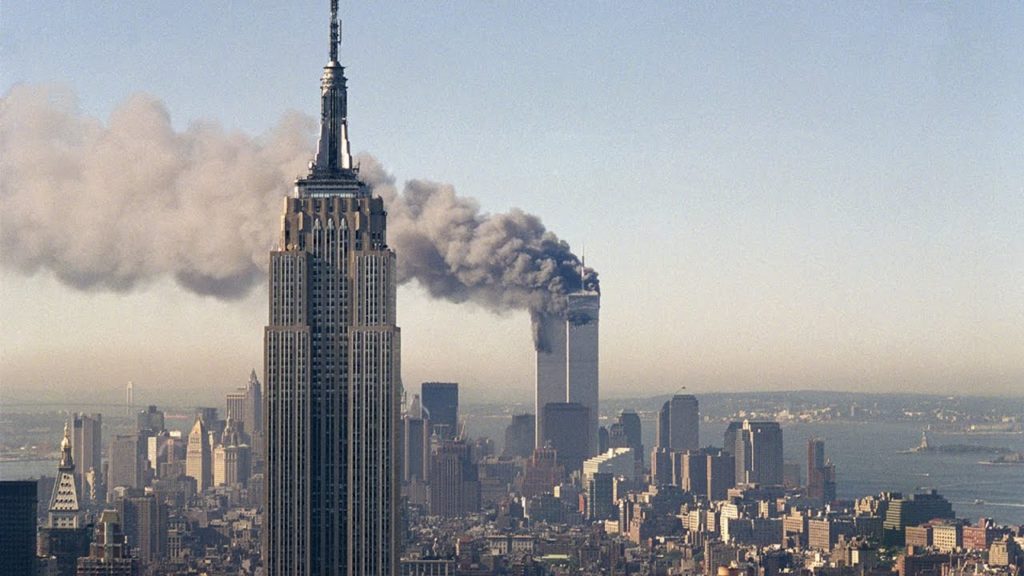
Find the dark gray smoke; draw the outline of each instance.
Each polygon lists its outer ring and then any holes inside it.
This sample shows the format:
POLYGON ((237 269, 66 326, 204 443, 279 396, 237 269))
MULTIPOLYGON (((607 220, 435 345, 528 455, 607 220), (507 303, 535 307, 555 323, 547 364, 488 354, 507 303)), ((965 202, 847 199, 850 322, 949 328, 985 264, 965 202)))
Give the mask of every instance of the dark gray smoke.
MULTIPOLYGON (((312 155, 315 121, 299 114, 288 114, 269 133, 257 138, 225 131, 213 123, 195 123, 180 133, 173 128, 166 106, 151 96, 134 96, 114 111, 107 125, 80 113, 70 92, 39 86, 15 86, 0 102, 0 249, 3 266, 25 274, 47 269, 67 285, 84 290, 128 291, 164 276, 195 293, 229 299, 243 296, 265 278, 269 250, 275 245, 281 202, 312 155)), ((516 210, 501 214, 484 214, 474 200, 457 196, 452 186, 423 180, 409 181, 399 193, 393 178, 371 157, 361 156, 361 176, 386 200, 389 242, 398 254, 400 283, 416 279, 433 297, 456 302, 472 301, 495 311, 523 309, 535 314, 563 314, 566 293, 581 287, 580 262, 567 244, 545 228, 539 217, 516 210)), ((597 274, 590 270, 585 274, 587 286, 597 289, 597 274)))

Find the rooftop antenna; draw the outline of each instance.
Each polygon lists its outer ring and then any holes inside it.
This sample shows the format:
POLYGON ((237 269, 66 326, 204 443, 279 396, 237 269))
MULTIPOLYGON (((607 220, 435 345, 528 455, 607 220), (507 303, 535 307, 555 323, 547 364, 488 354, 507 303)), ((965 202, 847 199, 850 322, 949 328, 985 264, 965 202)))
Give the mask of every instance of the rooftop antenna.
POLYGON ((585 261, 585 243, 582 243, 581 248, 581 263, 580 270, 581 290, 586 290, 585 281, 586 272, 585 261))
POLYGON ((337 16, 338 10, 338 0, 331 0, 331 7, 330 40, 330 62, 338 62, 338 47, 340 44, 340 23, 337 16))

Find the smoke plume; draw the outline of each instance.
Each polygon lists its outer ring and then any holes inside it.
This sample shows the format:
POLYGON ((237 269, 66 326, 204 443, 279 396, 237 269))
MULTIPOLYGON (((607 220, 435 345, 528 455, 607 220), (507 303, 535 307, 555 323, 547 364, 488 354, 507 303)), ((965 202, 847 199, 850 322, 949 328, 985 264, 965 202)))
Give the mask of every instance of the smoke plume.
MULTIPOLYGON (((281 201, 314 153, 315 120, 296 113, 288 114, 269 132, 257 138, 225 130, 214 123, 198 122, 179 132, 172 127, 168 110, 158 99, 143 95, 132 97, 116 109, 106 124, 81 114, 72 93, 57 88, 19 85, 0 100, 0 251, 4 267, 27 275, 45 269, 72 288, 126 292, 165 276, 194 293, 229 299, 241 297, 265 279, 269 250, 275 245, 281 201)), ((516 209, 500 214, 483 213, 475 200, 458 196, 450 185, 421 180, 408 181, 400 192, 393 177, 372 157, 360 156, 361 177, 383 197, 388 211, 388 241, 398 254, 399 282, 418 281, 433 297, 454 302, 474 302, 497 312, 522 308, 534 314, 563 314, 566 294, 585 283, 596 290, 598 276, 590 269, 581 280, 579 258, 535 216, 516 209)))

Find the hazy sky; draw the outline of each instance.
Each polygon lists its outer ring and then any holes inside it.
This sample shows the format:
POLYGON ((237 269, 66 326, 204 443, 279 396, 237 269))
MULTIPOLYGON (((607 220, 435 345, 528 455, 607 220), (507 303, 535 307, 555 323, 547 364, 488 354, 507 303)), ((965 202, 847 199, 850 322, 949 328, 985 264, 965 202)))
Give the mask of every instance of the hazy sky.
MULTIPOLYGON (((373 154, 397 178, 445 181, 492 213, 516 207, 538 215, 602 274, 601 385, 603 396, 652 395, 687 386, 692 392, 806 388, 1024 394, 1024 5, 1015 2, 819 4, 679 3, 401 2, 343 6, 352 149, 373 154)), ((327 2, 72 2, 5 2, 0 17, 0 93, 20 84, 60 84, 77 96, 80 112, 104 123, 132 94, 145 93, 163 102, 179 132, 198 122, 255 136, 268 132, 289 111, 318 115, 319 77, 327 52, 327 2)), ((139 402, 221 403, 224 393, 261 365, 267 294, 261 283, 244 298, 228 301, 183 292, 170 277, 144 282, 128 293, 71 290, 44 268, 30 275, 14 270, 8 253, 0 273, 0 377, 6 398, 120 398, 124 383, 133 379, 139 402)), ((457 380, 466 399, 532 399, 533 355, 527 314, 495 315, 477 306, 434 302, 413 284, 399 289, 404 381, 414 388, 422 380, 457 380)), ((77 205, 59 212, 74 239, 77 205)), ((272 222, 280 203, 266 206, 272 222)))

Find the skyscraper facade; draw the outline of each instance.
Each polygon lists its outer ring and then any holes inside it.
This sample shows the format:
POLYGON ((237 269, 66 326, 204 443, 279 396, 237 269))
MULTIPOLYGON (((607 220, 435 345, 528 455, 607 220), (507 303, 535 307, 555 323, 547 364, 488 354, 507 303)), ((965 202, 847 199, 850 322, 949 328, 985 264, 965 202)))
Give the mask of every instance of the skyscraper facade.
POLYGON ((207 425, 202 418, 196 418, 188 438, 186 461, 186 474, 195 479, 197 492, 201 492, 213 486, 213 474, 212 451, 209 441, 207 425))
POLYGON ((430 469, 430 511, 432 515, 447 517, 457 517, 480 510, 480 485, 476 464, 472 461, 470 448, 463 439, 444 440, 433 454, 430 469))
POLYGON ((588 457, 598 453, 599 399, 599 327, 600 293, 596 290, 585 288, 567 295, 567 310, 565 316, 553 315, 539 315, 534 318, 538 346, 536 358, 536 386, 535 405, 537 417, 536 432, 537 447, 541 447, 546 435, 545 406, 550 403, 576 403, 588 408, 590 421, 587 426, 588 457))
POLYGON ((163 411, 158 410, 157 406, 153 405, 149 405, 146 410, 141 411, 137 415, 137 431, 140 436, 149 437, 155 435, 165 429, 165 415, 163 411))
POLYGON ((731 455, 735 455, 737 452, 737 444, 743 425, 743 421, 731 421, 724 432, 723 445, 723 451, 731 455))
POLYGON ((735 461, 732 453, 724 451, 708 451, 706 467, 707 475, 707 496, 709 500, 721 500, 726 498, 729 489, 735 486, 735 461))
POLYGON ((76 576, 135 576, 138 572, 138 563, 132 555, 121 527, 121 520, 118 512, 111 510, 104 510, 96 524, 95 535, 91 544, 89 556, 77 559, 76 576))
POLYGON ((566 402, 567 372, 566 341, 566 324, 563 318, 553 315, 540 315, 535 319, 538 345, 536 356, 536 393, 535 397, 536 421, 536 448, 542 448, 546 436, 544 410, 546 404, 566 402))
POLYGON ((75 475, 81 490, 80 497, 87 502, 96 499, 102 499, 104 493, 99 483, 99 477, 102 470, 101 456, 102 450, 102 415, 97 413, 91 416, 84 414, 77 414, 73 420, 72 441, 72 453, 73 459, 76 464, 75 475))
POLYGON ((115 503, 126 542, 133 551, 133 555, 142 567, 148 567, 166 557, 168 534, 168 506, 151 494, 123 497, 115 503))
POLYGON ((49 503, 48 518, 45 526, 40 528, 38 540, 40 556, 56 558, 57 576, 75 576, 77 559, 88 554, 89 534, 81 515, 78 485, 75 473, 75 462, 72 455, 71 427, 69 423, 66 427, 60 446, 61 452, 57 475, 49 503))
POLYGON ((782 430, 778 422, 745 420, 737 435, 735 456, 736 482, 741 483, 765 485, 781 485, 783 481, 783 441, 782 430))
POLYGON ((387 245, 384 201, 361 182, 349 151, 346 77, 338 59, 337 1, 332 1, 330 55, 321 80, 321 125, 317 152, 306 177, 297 180, 294 195, 285 199, 278 246, 270 255, 269 323, 265 331, 265 382, 263 419, 265 424, 264 563, 268 576, 343 575, 394 575, 397 571, 398 465, 397 460, 400 387, 399 354, 400 332, 396 324, 395 254, 387 245))
POLYGON ((226 418, 232 420, 236 428, 244 437, 248 437, 248 444, 257 450, 261 444, 260 440, 262 429, 262 393, 261 386, 255 371, 253 370, 246 384, 227 394, 226 399, 226 418))
POLYGON ((665 402, 659 412, 656 440, 656 446, 674 451, 697 450, 699 446, 699 406, 697 398, 692 395, 674 395, 671 399, 665 402))
POLYGON ((424 382, 421 386, 421 401, 423 410, 429 420, 431 428, 430 435, 436 433, 439 437, 447 439, 455 438, 458 434, 458 415, 459 401, 458 384, 451 382, 424 382))
POLYGON ((144 461, 149 446, 136 435, 116 435, 111 442, 110 447, 106 481, 107 495, 108 501, 112 501, 116 489, 120 487, 132 489, 142 488, 144 479, 144 461))
POLYGON ((632 448, 635 454, 639 455, 643 454, 642 434, 642 429, 640 417, 635 411, 629 410, 624 410, 619 414, 617 422, 613 423, 609 429, 609 434, 610 448, 623 447, 627 447, 632 448))
POLYGON ((37 481, 0 481, 0 557, 2 561, 0 573, 14 575, 35 574, 37 540, 36 531, 37 481))
POLYGON ((599 369, 598 364, 600 295, 597 291, 582 290, 568 294, 568 313, 566 322, 567 388, 566 402, 582 404, 589 409, 589 422, 587 429, 589 446, 588 457, 597 454, 599 450, 598 432, 599 422, 599 369))
POLYGON ((824 440, 817 438, 808 439, 808 459, 807 496, 819 502, 832 502, 836 497, 835 465, 825 459, 825 445, 824 440))
POLYGON ((533 452, 535 444, 536 417, 532 414, 517 414, 512 416, 512 423, 506 428, 503 455, 507 457, 516 457, 527 458, 531 456, 533 452))
POLYGON ((566 474, 582 469, 582 462, 590 457, 589 438, 580 432, 590 424, 589 408, 577 403, 550 403, 545 406, 543 416, 547 423, 545 427, 546 437, 543 442, 556 450, 558 463, 564 466, 566 474))
POLYGON ((430 421, 424 415, 418 395, 414 395, 414 399, 407 413, 403 415, 401 430, 403 440, 401 444, 402 450, 402 482, 409 482, 415 479, 426 481, 429 477, 430 453, 430 439, 429 435, 430 421))

